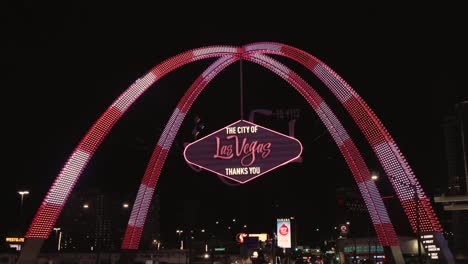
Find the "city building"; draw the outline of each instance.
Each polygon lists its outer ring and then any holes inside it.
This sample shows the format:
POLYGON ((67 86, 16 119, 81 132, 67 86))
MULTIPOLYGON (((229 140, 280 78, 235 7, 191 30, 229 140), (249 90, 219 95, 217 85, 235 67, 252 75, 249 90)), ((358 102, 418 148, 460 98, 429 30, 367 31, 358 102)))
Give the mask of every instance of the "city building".
POLYGON ((442 126, 444 134, 444 145, 445 149, 447 185, 440 190, 440 194, 434 198, 435 202, 440 204, 439 209, 441 217, 441 222, 445 229, 445 234, 447 238, 449 245, 453 252, 454 256, 457 261, 468 261, 468 227, 468 195, 468 166, 467 161, 468 139, 467 135, 468 127, 468 100, 454 105, 453 112, 447 115, 442 126))
MULTIPOLYGON (((123 196, 117 193, 104 193, 97 190, 78 190, 72 193, 57 222, 53 232, 44 245, 44 251, 49 252, 63 251, 64 252, 112 252, 119 251, 121 246, 125 231, 132 208, 131 202, 133 198, 129 195, 123 196)), ((156 247, 160 244, 159 209, 159 196, 156 194, 150 206, 142 237, 141 244, 141 249, 148 249, 156 247)))
POLYGON ((141 239, 140 246, 141 249, 160 249, 162 242, 160 224, 160 197, 159 193, 155 193, 153 197, 152 202, 148 210, 148 213, 141 239))

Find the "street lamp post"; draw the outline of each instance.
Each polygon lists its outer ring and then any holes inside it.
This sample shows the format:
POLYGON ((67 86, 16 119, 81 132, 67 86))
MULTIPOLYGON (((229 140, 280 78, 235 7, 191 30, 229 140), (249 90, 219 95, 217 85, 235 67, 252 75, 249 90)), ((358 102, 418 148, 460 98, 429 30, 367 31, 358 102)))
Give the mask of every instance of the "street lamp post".
POLYGON ((24 196, 24 195, 28 195, 29 193, 29 191, 25 190, 23 191, 18 191, 18 193, 21 197, 20 208, 20 215, 22 215, 23 206, 24 196))
POLYGON ((23 231, 24 233, 25 223, 23 215, 23 210, 24 196, 29 194, 29 191, 25 190, 21 190, 23 191, 18 191, 18 193, 21 197, 20 204, 19 221, 19 227, 22 233, 23 231))
POLYGON ((180 250, 183 250, 183 243, 181 239, 181 235, 183 232, 183 230, 176 230, 176 232, 178 235, 180 247, 180 250))
POLYGON ((54 227, 53 230, 55 231, 57 243, 57 251, 60 251, 61 247, 61 240, 62 232, 58 232, 62 229, 59 227, 54 227))

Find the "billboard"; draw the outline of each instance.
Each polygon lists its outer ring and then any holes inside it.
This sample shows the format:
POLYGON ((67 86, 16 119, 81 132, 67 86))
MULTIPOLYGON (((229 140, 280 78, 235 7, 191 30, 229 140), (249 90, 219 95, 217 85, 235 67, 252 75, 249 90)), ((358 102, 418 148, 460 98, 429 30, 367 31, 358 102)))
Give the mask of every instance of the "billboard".
POLYGON ((424 250, 430 258, 432 260, 437 260, 442 258, 441 255, 441 248, 437 240, 432 232, 427 232, 420 235, 421 242, 424 247, 424 250))
POLYGON ((292 245, 291 238, 291 222, 289 218, 279 218, 281 219, 277 219, 277 246, 281 248, 292 248, 291 243, 292 245))
POLYGON ((240 120, 200 139, 187 145, 184 151, 184 158, 188 163, 212 172, 240 183, 245 183, 259 176, 286 164, 300 157, 302 150, 302 145, 297 139, 280 133, 245 120, 240 120))
POLYGON ((243 243, 245 239, 245 238, 250 237, 254 237, 258 238, 258 241, 265 242, 269 239, 269 238, 267 233, 251 234, 243 233, 238 233, 236 236, 236 241, 240 243, 243 243))

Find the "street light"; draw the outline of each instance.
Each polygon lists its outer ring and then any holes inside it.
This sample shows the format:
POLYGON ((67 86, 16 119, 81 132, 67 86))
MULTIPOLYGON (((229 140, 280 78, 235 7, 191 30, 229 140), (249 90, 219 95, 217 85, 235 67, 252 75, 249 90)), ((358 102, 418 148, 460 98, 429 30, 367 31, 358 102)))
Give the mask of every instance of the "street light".
POLYGON ((183 241, 180 239, 182 232, 183 234, 183 230, 176 230, 177 235, 178 234, 180 245, 180 250, 183 250, 183 241))
POLYGON ((62 229, 59 227, 54 227, 53 229, 55 232, 57 236, 58 232, 59 231, 62 229))
POLYGON ((20 210, 20 214, 22 214, 23 206, 24 195, 28 195, 29 193, 29 191, 25 190, 23 191, 18 191, 18 193, 21 197, 20 210))
POLYGON ((53 230, 54 230, 56 234, 57 244, 57 251, 60 251, 61 248, 60 243, 61 245, 61 240, 62 232, 58 232, 62 229, 59 227, 54 227, 53 230), (59 236, 57 238, 57 232, 59 236))

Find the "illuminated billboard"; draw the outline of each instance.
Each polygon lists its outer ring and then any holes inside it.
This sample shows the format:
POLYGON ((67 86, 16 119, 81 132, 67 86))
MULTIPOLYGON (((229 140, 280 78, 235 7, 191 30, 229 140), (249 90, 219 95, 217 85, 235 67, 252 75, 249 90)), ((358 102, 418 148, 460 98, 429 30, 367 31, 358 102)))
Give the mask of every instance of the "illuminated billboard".
POLYGON ((238 233, 236 236, 236 241, 240 243, 243 243, 245 238, 248 237, 257 237, 259 242, 266 242, 269 238, 268 234, 266 233, 252 234, 242 233, 238 233))
POLYGON ((7 242, 17 242, 22 243, 24 242, 24 238, 22 237, 6 237, 5 240, 7 242))
POLYGON ((436 260, 440 258, 441 258, 441 248, 437 240, 434 235, 430 232, 427 232, 420 235, 421 241, 424 247, 424 250, 430 258, 432 260, 436 260))
POLYGON ((291 222, 289 218, 279 218, 281 219, 277 219, 277 246, 281 248, 291 248, 291 222))
POLYGON ((266 173, 299 158, 302 152, 302 145, 297 139, 244 120, 240 120, 219 130, 194 142, 187 145, 184 151, 184 156, 187 162, 194 165, 240 183, 245 183, 266 173))

